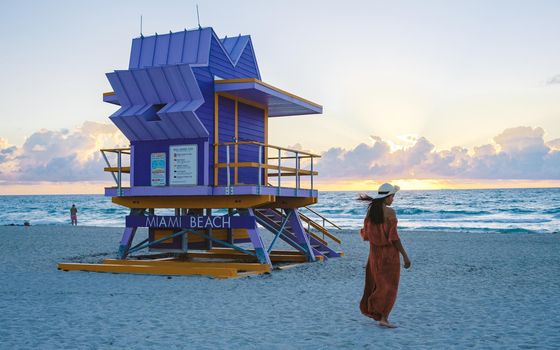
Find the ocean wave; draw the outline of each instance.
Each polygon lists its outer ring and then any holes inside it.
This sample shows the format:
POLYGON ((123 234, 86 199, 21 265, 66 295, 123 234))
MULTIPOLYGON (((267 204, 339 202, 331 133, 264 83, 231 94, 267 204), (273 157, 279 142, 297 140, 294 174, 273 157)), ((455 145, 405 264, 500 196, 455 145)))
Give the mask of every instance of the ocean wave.
MULTIPOLYGON (((555 207, 557 208, 551 208, 543 210, 543 213, 546 214, 560 214, 560 207, 555 207)), ((557 217, 559 216, 555 215, 553 216, 557 217)))
MULTIPOLYGON (((393 205, 403 229, 466 232, 558 232, 560 227, 560 207, 555 204, 560 196, 560 189, 539 190, 538 196, 528 196, 529 191, 512 189, 508 190, 451 190, 429 191, 400 191, 393 205)), ((124 227, 124 218, 128 213, 128 209, 113 204, 110 200, 101 195, 76 195, 32 196, 0 196, 0 225, 22 225, 25 220, 30 221, 32 225, 69 225, 69 208, 74 202, 79 210, 78 220, 80 225, 124 227)), ((361 227, 367 210, 366 203, 357 201, 357 192, 320 192, 319 203, 310 207, 343 228, 354 230, 361 227)), ((302 208, 303 213, 321 223, 321 219, 302 208)), ((168 211, 158 210, 160 214, 168 211)))
POLYGON ((497 213, 498 212, 516 214, 526 214, 537 213, 538 211, 534 209, 524 208, 496 208, 497 213))
POLYGON ((544 230, 539 231, 523 228, 495 228, 473 227, 440 226, 423 226, 409 227, 403 226, 399 228, 403 231, 424 231, 447 232, 470 233, 505 233, 516 234, 523 233, 527 234, 548 233, 555 233, 544 230))

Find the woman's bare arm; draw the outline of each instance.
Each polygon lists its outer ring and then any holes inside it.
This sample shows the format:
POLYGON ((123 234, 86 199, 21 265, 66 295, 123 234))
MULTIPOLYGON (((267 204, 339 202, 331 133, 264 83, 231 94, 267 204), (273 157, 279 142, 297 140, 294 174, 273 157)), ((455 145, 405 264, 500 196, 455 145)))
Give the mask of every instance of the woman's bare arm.
POLYGON ((411 265, 411 262, 400 240, 395 240, 397 241, 393 241, 393 243, 394 245, 403 257, 404 263, 404 268, 408 269, 411 265))

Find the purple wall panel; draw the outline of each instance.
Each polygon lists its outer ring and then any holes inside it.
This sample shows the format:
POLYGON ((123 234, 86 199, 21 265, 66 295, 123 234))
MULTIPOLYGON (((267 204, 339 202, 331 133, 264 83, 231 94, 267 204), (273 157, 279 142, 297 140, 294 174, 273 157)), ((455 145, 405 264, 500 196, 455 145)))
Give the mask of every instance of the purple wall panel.
POLYGON ((130 144, 134 147, 134 153, 132 166, 134 169, 134 177, 133 181, 135 186, 151 186, 151 153, 163 152, 167 154, 166 165, 166 182, 169 187, 169 146, 173 145, 194 144, 198 144, 198 185, 205 185, 204 181, 207 176, 204 172, 207 168, 205 166, 205 142, 208 140, 204 138, 198 138, 196 139, 178 139, 147 141, 134 141, 130 144))
POLYGON ((197 110, 196 113, 199 119, 208 131, 209 135, 209 183, 213 185, 214 181, 214 170, 213 166, 214 160, 214 146, 213 148, 214 140, 214 82, 213 77, 209 71, 208 67, 199 67, 193 68, 193 72, 197 80, 198 86, 200 89, 204 102, 197 110))
MULTIPOLYGON (((172 242, 166 243, 168 242, 161 242, 157 244, 152 245, 150 249, 160 249, 165 250, 163 249, 179 250, 183 249, 183 238, 182 236, 179 236, 172 238, 172 242)), ((155 241, 155 234, 154 229, 151 228, 148 230, 149 234, 149 241, 151 242, 155 241)), ((175 229, 171 231, 173 232, 169 232, 169 235, 179 232, 182 229, 175 229)), ((162 238, 164 237, 160 237, 158 238, 162 238)))
MULTIPOLYGON (((135 186, 134 179, 135 174, 133 166, 130 166, 130 173, 129 180, 131 189, 132 188, 135 186)), ((130 164, 134 164, 134 157, 135 149, 134 145, 131 145, 130 148, 130 164)))
MULTIPOLYGON (((219 140, 219 144, 223 144, 225 142, 233 142, 235 134, 234 131, 235 115, 234 117, 235 109, 235 105, 234 101, 226 98, 220 97, 219 100, 219 119, 218 117, 219 132, 218 136, 219 140)), ((221 146, 218 151, 218 159, 219 163, 226 163, 226 146, 221 146)), ((224 185, 227 183, 227 169, 219 169, 219 184, 224 185)), ((234 163, 234 150, 233 146, 230 146, 230 162, 234 163)), ((233 184, 233 169, 230 173, 230 180, 233 184)))
MULTIPOLYGON (((238 136, 240 141, 251 141, 264 142, 264 111, 260 109, 239 102, 238 109, 238 136)), ((258 146, 254 145, 239 145, 239 162, 259 162, 258 153, 258 146)), ((239 182, 247 184, 258 184, 258 169, 254 168, 239 168, 239 182)), ((261 160, 264 160, 264 148, 261 160)))

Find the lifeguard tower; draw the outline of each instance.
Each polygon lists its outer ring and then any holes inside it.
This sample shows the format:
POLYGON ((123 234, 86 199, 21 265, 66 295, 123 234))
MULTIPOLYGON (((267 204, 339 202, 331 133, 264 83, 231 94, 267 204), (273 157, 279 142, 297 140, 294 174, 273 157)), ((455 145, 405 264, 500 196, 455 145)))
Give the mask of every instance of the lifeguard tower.
POLYGON ((341 242, 325 225, 337 226, 307 206, 317 203, 318 192, 314 187, 314 165, 318 155, 268 144, 268 118, 316 114, 322 113, 322 106, 275 87, 262 81, 250 36, 218 37, 211 27, 143 37, 133 39, 128 69, 106 74, 114 91, 103 95, 103 101, 120 107, 110 118, 130 141, 130 148, 101 150, 108 166, 104 169, 115 179, 115 187, 105 188, 105 194, 116 204, 131 208, 116 259, 108 259, 101 265, 61 264, 63 270, 78 270, 170 274, 201 274, 222 277, 232 277, 243 271, 260 273, 270 271, 273 262, 310 262, 342 256, 331 247, 341 242), (139 227, 148 227, 148 237, 131 247, 136 232, 139 227), (291 249, 276 250, 279 240, 291 249), (149 255, 131 255, 147 247, 149 255), (268 241, 262 237, 265 230, 272 233, 268 241), (129 186, 125 186, 125 176, 129 178, 129 186))

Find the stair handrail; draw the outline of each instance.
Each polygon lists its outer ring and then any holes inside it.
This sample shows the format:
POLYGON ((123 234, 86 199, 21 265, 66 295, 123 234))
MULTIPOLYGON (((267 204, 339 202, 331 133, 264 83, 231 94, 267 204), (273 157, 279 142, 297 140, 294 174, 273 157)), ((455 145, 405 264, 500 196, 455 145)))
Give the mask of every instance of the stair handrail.
MULTIPOLYGON (((324 222, 328 222, 330 224, 334 227, 340 230, 342 229, 337 225, 325 217, 321 214, 312 209, 307 206, 303 207, 321 218, 324 222)), ((325 227, 324 223, 323 222, 323 227, 325 227)))
MULTIPOLYGON (((330 233, 326 227, 321 225, 305 215, 299 211, 299 217, 307 223, 308 227, 303 229, 308 233, 313 236, 317 237, 311 230, 310 226, 312 226, 319 231, 323 236, 321 240, 325 241, 325 235, 331 239, 336 243, 341 244, 342 240, 334 234, 330 233)), ((281 211, 280 211, 275 208, 270 208, 278 214, 283 215, 281 211)))
POLYGON ((341 239, 329 232, 329 230, 325 227, 316 222, 312 219, 308 217, 304 214, 300 212, 300 218, 308 224, 308 228, 305 230, 311 232, 311 227, 312 227, 318 230, 323 236, 323 240, 325 236, 326 236, 333 240, 334 241, 339 244, 341 244, 341 239))

